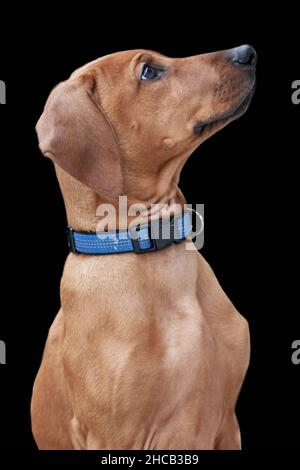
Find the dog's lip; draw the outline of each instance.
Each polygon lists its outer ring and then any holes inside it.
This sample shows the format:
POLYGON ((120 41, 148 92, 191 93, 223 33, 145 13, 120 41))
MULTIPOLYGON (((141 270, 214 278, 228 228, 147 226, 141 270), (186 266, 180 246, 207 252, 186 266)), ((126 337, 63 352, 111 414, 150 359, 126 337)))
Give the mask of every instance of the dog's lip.
POLYGON ((215 126, 225 124, 227 121, 235 119, 239 117, 245 113, 250 103, 254 93, 255 89, 255 84, 249 92, 242 100, 237 106, 231 109, 222 115, 216 118, 206 122, 199 122, 195 124, 194 128, 194 132, 198 135, 202 135, 205 130, 212 130, 215 126))

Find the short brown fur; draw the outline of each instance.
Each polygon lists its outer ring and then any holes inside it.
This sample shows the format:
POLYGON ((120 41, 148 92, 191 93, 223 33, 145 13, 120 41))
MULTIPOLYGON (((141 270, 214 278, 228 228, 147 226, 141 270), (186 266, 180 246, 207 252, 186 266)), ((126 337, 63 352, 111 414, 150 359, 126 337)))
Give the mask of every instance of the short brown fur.
MULTIPOLYGON (((249 358, 249 337, 247 321, 238 313, 221 288, 211 268, 198 252, 186 250, 185 244, 171 246, 163 251, 137 255, 131 253, 97 256, 70 254, 67 258, 61 283, 61 308, 50 330, 41 366, 34 385, 31 411, 33 433, 39 449, 240 449, 240 430, 235 415, 235 404, 247 369, 249 358)), ((169 207, 174 202, 182 205, 186 201, 177 186, 181 169, 188 157, 198 145, 238 116, 235 111, 252 90, 255 76, 248 71, 235 68, 226 60, 226 51, 180 59, 171 59, 151 51, 135 50, 105 56, 81 68, 52 92, 37 127, 41 151, 54 161, 67 212, 68 222, 75 230, 95 230, 99 219, 96 215, 97 206, 105 201, 117 205, 119 194, 127 194, 128 203, 144 204, 148 209, 153 202, 169 207), (164 78, 150 83, 140 81, 141 68, 145 62, 161 65, 167 70, 164 78), (205 128, 202 134, 195 133, 194 126, 200 122, 208 123, 214 120, 215 124, 205 128)), ((118 227, 125 228, 127 222, 121 219, 118 227)))

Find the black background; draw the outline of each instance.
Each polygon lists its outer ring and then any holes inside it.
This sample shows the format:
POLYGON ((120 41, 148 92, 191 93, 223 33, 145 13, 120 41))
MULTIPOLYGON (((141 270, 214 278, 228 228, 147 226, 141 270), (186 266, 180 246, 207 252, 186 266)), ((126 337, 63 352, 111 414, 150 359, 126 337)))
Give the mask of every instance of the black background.
POLYGON ((29 410, 31 389, 40 361, 48 329, 59 307, 59 283, 67 250, 65 235, 65 211, 51 162, 39 155, 34 128, 51 88, 78 67, 93 59, 114 51, 137 48, 149 48, 171 56, 185 56, 233 47, 245 43, 254 45, 258 54, 257 89, 252 103, 246 115, 203 144, 189 160, 182 174, 181 187, 189 203, 204 203, 206 219, 205 245, 201 252, 210 263, 225 291, 238 309, 249 320, 252 342, 251 365, 241 393, 237 409, 245 450, 266 449, 273 450, 299 448, 300 405, 299 400, 299 367, 291 363, 291 343, 299 337, 297 229, 298 216, 297 195, 299 183, 297 175, 300 105, 296 106, 291 103, 291 82, 300 78, 300 49, 297 43, 297 12, 271 9, 264 19, 258 7, 243 5, 239 9, 220 11, 218 6, 209 11, 187 5, 171 9, 163 16, 158 6, 147 5, 136 7, 136 19, 130 10, 117 7, 109 12, 91 5, 89 11, 80 12, 76 19, 71 8, 67 15, 52 7, 32 16, 18 10, 18 20, 8 15, 6 28, 1 31, 0 79, 7 84, 7 104, 0 107, 1 196, 2 250, 2 309, 0 323, 0 338, 7 343, 7 366, 0 366, 0 448, 36 450, 31 434, 29 410))

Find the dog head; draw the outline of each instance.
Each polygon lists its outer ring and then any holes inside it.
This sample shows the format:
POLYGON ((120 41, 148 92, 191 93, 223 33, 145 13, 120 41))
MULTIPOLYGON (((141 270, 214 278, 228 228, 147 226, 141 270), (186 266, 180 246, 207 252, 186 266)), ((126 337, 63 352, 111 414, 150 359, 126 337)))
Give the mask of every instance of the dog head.
POLYGON ((41 151, 83 184, 103 195, 114 197, 120 194, 132 194, 140 183, 139 190, 149 188, 162 191, 178 181, 180 170, 186 159, 198 145, 246 111, 253 94, 255 79, 256 53, 251 46, 244 45, 230 50, 177 59, 169 58, 155 52, 139 50, 121 52, 109 55, 90 63, 74 72, 68 80, 58 85, 51 93, 42 115, 37 124, 37 130, 41 151))

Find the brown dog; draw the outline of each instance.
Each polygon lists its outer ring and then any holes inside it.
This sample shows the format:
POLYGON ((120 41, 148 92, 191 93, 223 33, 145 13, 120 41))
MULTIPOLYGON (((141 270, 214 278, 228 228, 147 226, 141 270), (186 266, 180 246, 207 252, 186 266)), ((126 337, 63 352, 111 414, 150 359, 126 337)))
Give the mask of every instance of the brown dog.
MULTIPOLYGON (((185 249, 189 241, 160 251, 138 255, 131 253, 102 256, 71 254, 67 258, 61 283, 61 308, 50 330, 41 366, 34 386, 32 404, 32 424, 34 437, 40 449, 240 449, 240 434, 234 407, 249 362, 249 338, 247 321, 238 313, 219 285, 210 267, 197 251, 185 249)), ((68 222, 75 230, 94 231, 99 220, 95 211, 102 202, 111 202, 118 209, 118 195, 127 194, 128 203, 146 204, 147 209, 153 202, 168 207, 175 202, 183 205, 184 199, 177 185, 182 166, 196 147, 246 110, 253 94, 256 57, 255 50, 248 45, 230 50, 180 59, 171 59, 151 51, 136 50, 116 53, 87 64, 53 90, 37 126, 40 147, 43 153, 54 161, 67 212, 68 222)), ((127 223, 121 218, 119 228, 127 223)))

